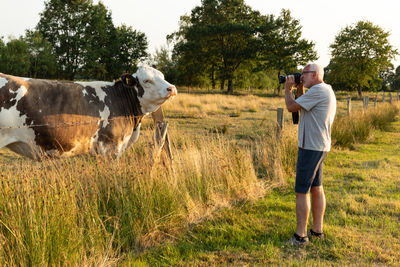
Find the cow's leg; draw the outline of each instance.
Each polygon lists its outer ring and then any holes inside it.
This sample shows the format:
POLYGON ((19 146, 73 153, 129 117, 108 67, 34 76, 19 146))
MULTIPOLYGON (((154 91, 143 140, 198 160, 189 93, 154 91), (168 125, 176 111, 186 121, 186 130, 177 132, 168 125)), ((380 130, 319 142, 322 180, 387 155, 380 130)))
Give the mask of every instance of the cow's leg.
POLYGON ((139 124, 137 128, 133 131, 128 143, 125 148, 125 149, 131 146, 133 143, 137 142, 138 139, 140 134, 140 130, 141 124, 139 124))
POLYGON ((31 129, 6 129, 2 128, 4 129, 0 129, 0 148, 7 147, 11 150, 18 154, 32 158, 36 158, 39 151, 37 146, 33 144, 34 136, 34 131, 31 129), (20 141, 24 139, 24 142, 20 141))
POLYGON ((17 141, 18 141, 15 137, 11 137, 7 135, 1 135, 1 132, 0 135, 0 149, 4 147, 5 147, 11 143, 13 143, 17 141))
POLYGON ((8 144, 7 147, 8 148, 14 152, 21 155, 28 157, 32 159, 39 159, 41 154, 40 150, 36 148, 32 145, 22 142, 13 142, 15 143, 8 144))

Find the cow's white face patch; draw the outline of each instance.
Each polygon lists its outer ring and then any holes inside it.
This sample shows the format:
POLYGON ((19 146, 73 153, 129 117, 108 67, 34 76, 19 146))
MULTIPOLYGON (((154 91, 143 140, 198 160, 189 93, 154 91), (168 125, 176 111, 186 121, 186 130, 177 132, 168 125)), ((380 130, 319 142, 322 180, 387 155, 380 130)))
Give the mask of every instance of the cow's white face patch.
POLYGON ((137 77, 141 86, 143 87, 144 91, 143 97, 139 95, 139 100, 142 108, 142 112, 146 114, 147 113, 153 112, 159 108, 168 98, 176 96, 177 92, 175 86, 171 84, 164 79, 164 75, 159 71, 153 68, 146 66, 141 66, 138 70, 134 75, 134 77, 137 77))
POLYGON ((8 82, 8 80, 4 78, 0 78, 0 88, 4 87, 8 82))

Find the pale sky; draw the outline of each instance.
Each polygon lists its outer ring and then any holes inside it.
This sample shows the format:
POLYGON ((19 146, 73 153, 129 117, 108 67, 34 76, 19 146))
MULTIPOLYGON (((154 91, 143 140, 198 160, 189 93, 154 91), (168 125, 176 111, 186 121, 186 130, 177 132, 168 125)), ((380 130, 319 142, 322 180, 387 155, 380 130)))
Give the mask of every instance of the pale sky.
MULTIPOLYGON (((389 40, 392 46, 400 51, 400 28, 399 24, 400 0, 382 0, 378 1, 364 0, 337 0, 333 1, 313 0, 283 0, 279 1, 257 0, 245 0, 246 4, 265 15, 272 14, 278 16, 282 8, 290 9, 292 16, 300 21, 302 28, 303 38, 314 42, 319 58, 316 62, 325 67, 330 62, 329 45, 333 43, 335 37, 341 29, 362 20, 368 20, 391 33, 389 40)), ((201 0, 102 0, 106 7, 111 10, 114 23, 117 26, 125 24, 146 34, 149 42, 149 52, 154 54, 154 50, 166 45, 166 36, 177 30, 180 15, 189 14, 194 7, 201 4, 201 0)), ((24 34, 25 30, 34 28, 39 20, 39 14, 44 8, 44 0, 0 0, 0 36, 6 37, 10 36, 18 37, 24 34)), ((396 68, 400 63, 400 55, 393 63, 396 68)), ((95 4, 99 0, 94 0, 95 4)))

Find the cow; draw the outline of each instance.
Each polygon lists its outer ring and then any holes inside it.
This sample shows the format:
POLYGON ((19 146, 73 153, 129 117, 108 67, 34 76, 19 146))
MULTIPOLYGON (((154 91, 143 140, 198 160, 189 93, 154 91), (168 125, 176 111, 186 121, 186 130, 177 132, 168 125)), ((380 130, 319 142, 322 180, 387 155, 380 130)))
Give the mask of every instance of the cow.
POLYGON ((142 117, 155 111, 167 100, 177 95, 177 88, 165 80, 163 74, 159 71, 146 65, 141 65, 135 74, 123 74, 120 79, 113 82, 96 81, 88 82, 78 82, 22 78, 0 73, 0 148, 7 147, 18 154, 34 159, 40 159, 44 156, 55 157, 66 157, 89 152, 94 154, 118 157, 132 144, 138 140, 142 117))

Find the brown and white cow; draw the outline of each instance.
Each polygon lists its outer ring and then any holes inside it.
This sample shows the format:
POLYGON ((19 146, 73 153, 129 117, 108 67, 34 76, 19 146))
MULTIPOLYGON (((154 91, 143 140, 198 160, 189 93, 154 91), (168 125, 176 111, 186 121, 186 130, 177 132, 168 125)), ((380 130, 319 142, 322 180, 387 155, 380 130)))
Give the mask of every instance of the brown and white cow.
POLYGON ((49 156, 69 156, 87 152, 104 155, 118 156, 139 138, 140 123, 143 116, 155 111, 168 99, 177 95, 177 88, 165 80, 163 74, 156 69, 143 65, 134 75, 125 74, 117 82, 70 82, 21 78, 0 73, 0 148, 6 147, 19 154, 32 158, 36 158, 43 153, 49 156))

